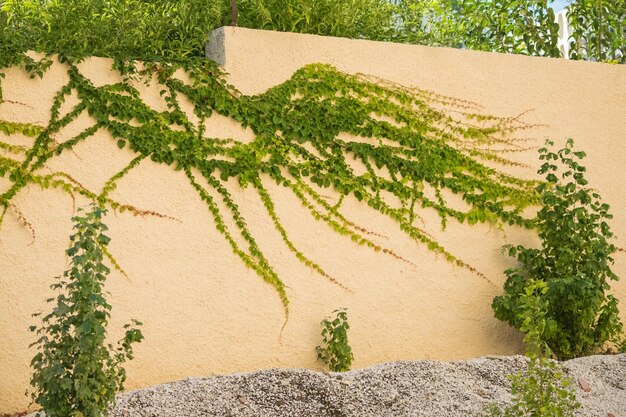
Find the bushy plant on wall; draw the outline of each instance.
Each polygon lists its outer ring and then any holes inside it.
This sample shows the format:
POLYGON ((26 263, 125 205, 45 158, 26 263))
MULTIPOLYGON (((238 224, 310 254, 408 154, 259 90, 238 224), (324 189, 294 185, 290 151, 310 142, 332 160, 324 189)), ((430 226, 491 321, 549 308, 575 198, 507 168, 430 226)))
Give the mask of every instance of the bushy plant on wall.
POLYGON ((58 292, 57 296, 48 300, 55 308, 43 317, 41 326, 33 326, 29 328, 40 338, 30 346, 36 346, 38 351, 31 363, 33 370, 31 384, 34 388, 32 395, 33 402, 41 406, 48 417, 98 417, 107 415, 107 408, 114 401, 116 392, 122 389, 126 374, 122 364, 133 357, 133 344, 142 340, 143 336, 138 327, 141 323, 133 319, 133 325, 125 325, 125 334, 116 347, 107 342, 107 328, 111 307, 106 300, 104 286, 109 269, 103 262, 105 249, 110 239, 104 233, 108 228, 101 222, 104 211, 94 205, 89 212, 81 213, 73 218, 75 233, 71 237, 71 247, 66 251, 71 260, 71 266, 51 288, 58 292))
MULTIPOLYGON (((10 179, 10 187, 0 195, 0 221, 9 212, 34 232, 12 199, 29 184, 82 196, 116 211, 128 211, 140 215, 160 215, 110 198, 117 182, 146 159, 180 170, 205 203, 219 231, 242 261, 275 288, 287 312, 288 300, 284 284, 260 248, 226 183, 235 178, 241 187, 254 187, 289 250, 302 262, 339 286, 339 280, 296 247, 278 216, 267 184, 270 180, 292 192, 312 216, 357 243, 409 263, 395 252, 376 243, 371 232, 349 219, 340 211, 345 197, 360 200, 371 209, 394 220, 413 240, 457 266, 468 269, 485 280, 483 275, 440 245, 422 226, 419 208, 433 209, 439 216, 443 227, 451 220, 470 223, 486 222, 532 227, 532 222, 521 214, 528 205, 537 204, 536 182, 517 179, 492 166, 515 164, 504 157, 505 153, 528 150, 527 140, 514 135, 532 127, 516 117, 502 118, 478 114, 478 105, 414 88, 406 88, 376 78, 342 73, 327 65, 309 65, 296 72, 291 79, 257 96, 244 96, 226 83, 220 70, 212 62, 188 60, 181 63, 149 62, 140 67, 116 63, 124 78, 119 83, 95 87, 68 57, 59 57, 68 68, 69 81, 57 94, 51 108, 51 119, 47 126, 16 126, 0 122, 9 132, 19 128, 36 139, 31 147, 12 147, 8 142, 1 145, 8 151, 0 159, 0 176, 10 179), (102 130, 110 132, 120 148, 129 148, 137 157, 108 181, 102 190, 90 190, 67 173, 45 171, 49 162, 102 130), (255 140, 249 143, 211 137, 204 124, 214 112, 232 118, 255 133, 255 140), (159 112, 145 104, 130 80, 157 80, 168 110, 159 112), (58 144, 54 137, 81 114, 87 113, 95 122, 74 137, 58 144), (462 210, 451 207, 445 196, 447 191, 461 196, 469 208, 462 210), (80 101, 69 111, 61 115, 62 103, 73 93, 80 101), (180 67, 186 70, 192 80, 186 83, 173 75, 180 67), (329 201, 322 192, 331 187, 340 197, 338 201, 329 201), (186 113, 179 104, 183 97, 193 104, 193 114, 186 113), (357 172, 350 161, 360 161, 365 172, 357 172), (230 226, 224 216, 231 216, 235 226, 230 226)), ((118 267, 108 251, 105 255, 118 267)))
POLYGON ((493 307, 496 317, 524 332, 524 303, 520 296, 531 280, 540 280, 547 285, 540 295, 547 302, 545 330, 541 334, 541 339, 559 359, 567 359, 600 352, 608 343, 617 346, 624 344, 623 328, 619 315, 616 298, 609 293, 609 280, 617 281, 618 277, 611 269, 616 248, 611 241, 613 234, 608 223, 612 217, 607 204, 602 202, 599 193, 589 187, 584 175, 586 169, 579 161, 586 155, 583 151, 574 151, 573 142, 570 138, 563 149, 556 152, 551 151, 552 142, 548 141, 546 147, 540 149, 540 159, 544 161, 539 173, 546 176, 546 182, 538 185, 542 206, 536 219, 541 245, 540 249, 528 248, 520 245, 507 247, 509 255, 516 257, 519 265, 504 272, 507 277, 503 295, 494 298, 493 307))

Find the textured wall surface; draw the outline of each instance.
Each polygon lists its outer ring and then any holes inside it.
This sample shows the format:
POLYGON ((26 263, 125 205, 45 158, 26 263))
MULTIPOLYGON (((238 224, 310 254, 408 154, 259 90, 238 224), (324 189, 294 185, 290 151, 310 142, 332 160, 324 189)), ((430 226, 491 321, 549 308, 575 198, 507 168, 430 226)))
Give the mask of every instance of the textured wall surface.
MULTIPOLYGON (((196 375, 208 375, 275 367, 321 367, 315 360, 314 347, 320 343, 319 321, 338 307, 348 307, 356 367, 398 359, 457 359, 489 354, 521 353, 520 335, 492 317, 491 298, 501 292, 502 271, 513 263, 499 252, 502 243, 531 244, 537 240, 531 232, 510 228, 504 233, 488 225, 463 226, 453 222, 442 232, 437 214, 424 211, 425 228, 451 251, 486 274, 488 281, 446 262, 408 238, 392 220, 378 215, 356 200, 347 199, 343 209, 362 225, 385 236, 377 239, 418 266, 414 267, 356 244, 313 219, 293 195, 267 181, 278 213, 296 245, 352 291, 343 290, 302 265, 285 246, 254 190, 230 187, 262 249, 285 282, 291 303, 290 318, 283 330, 284 312, 276 292, 252 271, 247 269, 215 228, 211 215, 182 173, 146 160, 120 181, 114 199, 174 217, 180 221, 112 213, 106 218, 112 240, 110 250, 128 273, 128 279, 114 270, 106 284, 114 310, 110 328, 112 338, 119 338, 122 324, 134 317, 143 321, 146 340, 136 347, 136 359, 127 366, 129 389, 196 375)), ((570 136, 588 155, 589 180, 601 193, 616 215, 612 225, 620 247, 626 247, 626 188, 622 183, 626 150, 626 67, 622 66, 290 34, 232 28, 221 29, 207 48, 224 66, 231 82, 245 94, 256 94, 289 78, 303 64, 318 62, 330 63, 349 73, 362 73, 480 103, 487 115, 520 116, 523 121, 544 125, 526 132, 539 146, 547 136, 561 144, 570 136)), ((26 408, 32 336, 26 327, 36 323, 31 314, 45 309, 53 278, 63 272, 68 262, 64 254, 71 231, 72 199, 58 191, 29 187, 18 194, 14 202, 35 229, 36 239, 11 214, 6 216, 0 234, 0 413, 26 408)), ((66 67, 56 62, 42 80, 29 78, 20 70, 10 68, 2 82, 5 101, 0 106, 0 120, 47 124, 52 97, 67 80, 66 67)), ((127 149, 121 150, 107 133, 99 133, 49 163, 50 169, 66 171, 95 192, 135 156, 127 149)), ((210 136, 249 141, 255 136, 229 118, 213 115, 207 125, 210 136)), ((78 66, 97 86, 120 80, 108 60, 93 58, 78 66)), ((513 157, 530 166, 508 171, 532 179, 539 163, 534 150, 513 157)), ((156 109, 165 109, 158 85, 137 85, 145 101, 156 109)), ((626 301, 626 254, 617 254, 615 271, 625 279, 613 287, 618 297, 626 301)), ((59 142, 89 125, 89 116, 82 116, 59 134, 59 142)), ((33 139, 15 135, 2 140, 30 145, 33 139)), ((8 185, 0 179, 0 191, 8 185)))

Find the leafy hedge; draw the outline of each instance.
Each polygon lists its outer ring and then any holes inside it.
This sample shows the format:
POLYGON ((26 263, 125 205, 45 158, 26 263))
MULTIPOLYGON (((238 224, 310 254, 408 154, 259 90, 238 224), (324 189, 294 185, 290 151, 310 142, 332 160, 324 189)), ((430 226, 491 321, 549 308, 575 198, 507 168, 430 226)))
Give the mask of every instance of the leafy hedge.
MULTIPOLYGON (((243 27, 400 42, 556 57, 561 55, 557 45, 558 26, 554 21, 554 12, 546 0, 393 0, 238 0, 238 25, 243 27)), ((21 51, 32 50, 78 57, 94 55, 128 59, 183 59, 193 56, 203 56, 203 46, 210 31, 231 21, 231 0, 162 0, 157 2, 138 0, 0 0, 0 68, 18 63, 21 51)), ((570 21, 573 31, 570 58, 598 60, 624 63, 626 59, 626 39, 625 35, 626 9, 625 0, 606 0, 597 4, 583 0, 574 0, 569 9, 570 21)))

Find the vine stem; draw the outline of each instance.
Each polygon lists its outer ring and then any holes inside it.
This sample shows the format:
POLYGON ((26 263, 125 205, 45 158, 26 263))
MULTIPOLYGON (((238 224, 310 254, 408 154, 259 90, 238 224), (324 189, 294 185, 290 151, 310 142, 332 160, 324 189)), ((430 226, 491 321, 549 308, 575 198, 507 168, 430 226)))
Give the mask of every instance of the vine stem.
POLYGON ((253 254, 249 254, 243 251, 234 239, 220 212, 220 211, 213 198, 195 179, 195 177, 189 168, 185 168, 185 172, 192 185, 199 193, 203 201, 204 200, 213 216, 218 231, 224 236, 231 246, 234 252, 241 258, 245 265, 254 270, 267 282, 273 286, 277 290, 284 307, 286 318, 289 316, 288 301, 285 291, 285 287, 282 281, 271 268, 264 268, 265 265, 258 261, 253 254))
POLYGON ((26 218, 16 205, 8 201, 8 206, 15 215, 19 223, 30 231, 31 237, 31 242, 27 245, 29 246, 33 245, 35 241, 36 235, 35 230, 30 222, 26 218))
POLYGON ((299 250, 295 246, 288 236, 288 235, 276 213, 271 199, 267 191, 262 184, 260 178, 256 178, 253 184, 259 193, 262 201, 275 226, 279 232, 283 240, 290 250, 296 254, 296 256, 303 264, 312 269, 334 284, 349 292, 353 292, 350 288, 340 283, 337 279, 330 275, 316 263, 312 261, 299 250))
POLYGON ((2 203, 2 212, 0 215, 0 232, 2 227, 4 219, 4 218, 8 208, 8 205, 2 203))

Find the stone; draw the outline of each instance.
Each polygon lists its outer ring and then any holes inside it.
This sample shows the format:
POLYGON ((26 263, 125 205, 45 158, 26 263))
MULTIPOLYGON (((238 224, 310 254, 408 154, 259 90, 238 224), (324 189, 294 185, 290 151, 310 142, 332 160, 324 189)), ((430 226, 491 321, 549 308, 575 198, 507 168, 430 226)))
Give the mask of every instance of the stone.
POLYGON ((590 392, 592 390, 591 387, 588 382, 584 377, 580 376, 578 379, 579 386, 580 386, 582 390, 586 392, 590 392))

